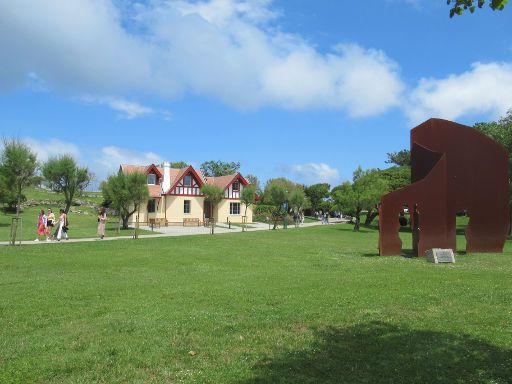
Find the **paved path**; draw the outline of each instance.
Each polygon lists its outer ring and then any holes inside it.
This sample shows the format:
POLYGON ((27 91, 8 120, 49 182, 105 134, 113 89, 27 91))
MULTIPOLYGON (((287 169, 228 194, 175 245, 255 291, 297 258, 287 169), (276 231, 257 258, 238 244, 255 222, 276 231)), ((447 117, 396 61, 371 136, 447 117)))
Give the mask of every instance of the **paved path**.
MULTIPOLYGON (((163 237, 198 235, 206 235, 210 234, 210 229, 202 226, 194 227, 169 226, 156 229, 154 234, 148 235, 139 235, 140 239, 163 237)), ((102 241, 98 238, 72 238, 68 240, 54 241, 22 241, 21 245, 36 245, 45 244, 66 243, 85 242, 106 241, 123 240, 132 239, 132 236, 115 236, 113 237, 105 237, 102 241)), ((220 222, 215 229, 216 234, 241 232, 242 228, 238 226, 233 226, 229 229, 228 225, 220 222)), ((247 230, 249 232, 267 230, 273 226, 263 223, 249 223, 247 230)), ((301 228, 322 225, 321 221, 305 223, 298 228, 301 228)), ((329 219, 329 224, 333 224, 346 222, 346 220, 333 219, 329 219)), ((142 226, 139 228, 151 231, 151 227, 142 226)), ((7 246, 10 242, 0 242, 0 246, 7 246)), ((295 229, 293 222, 288 228, 295 229)), ((282 225, 278 225, 278 229, 282 228, 282 225)))

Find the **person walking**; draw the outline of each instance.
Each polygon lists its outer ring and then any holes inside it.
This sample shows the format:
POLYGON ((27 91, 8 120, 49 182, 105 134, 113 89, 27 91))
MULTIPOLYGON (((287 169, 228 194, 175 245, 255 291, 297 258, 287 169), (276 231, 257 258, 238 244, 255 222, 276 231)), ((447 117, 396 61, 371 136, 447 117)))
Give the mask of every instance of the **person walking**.
POLYGON ((105 225, 107 220, 106 209, 103 207, 102 207, 98 216, 98 234, 101 240, 102 238, 103 240, 105 233, 105 225))
POLYGON ((55 225, 55 216, 51 208, 48 209, 47 218, 47 226, 46 231, 47 241, 50 241, 51 235, 52 237, 52 232, 55 225))
POLYGON ((37 232, 37 236, 38 236, 34 241, 38 242, 39 240, 40 242, 40 237, 44 237, 46 235, 47 227, 47 218, 45 214, 43 209, 41 209, 38 217, 37 232))
POLYGON ((62 236, 67 240, 69 240, 68 233, 68 223, 67 216, 64 210, 60 208, 59 225, 57 232, 57 241, 60 241, 62 236))

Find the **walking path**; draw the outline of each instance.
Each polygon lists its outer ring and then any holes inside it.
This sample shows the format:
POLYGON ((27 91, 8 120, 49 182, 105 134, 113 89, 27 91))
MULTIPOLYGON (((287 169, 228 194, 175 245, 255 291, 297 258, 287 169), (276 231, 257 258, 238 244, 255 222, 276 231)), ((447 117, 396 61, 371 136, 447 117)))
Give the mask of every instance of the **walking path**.
MULTIPOLYGON (((210 234, 210 228, 201 226, 197 227, 191 227, 170 226, 156 229, 154 234, 148 235, 139 235, 138 238, 143 239, 150 238, 179 236, 200 235, 206 235, 210 234)), ((99 241, 108 241, 132 239, 132 236, 115 236, 113 237, 106 237, 102 240, 96 237, 94 238, 72 238, 68 240, 63 240, 58 243, 90 242, 99 241)), ((220 222, 215 229, 216 234, 241 232, 242 228, 239 226, 232 226, 230 230, 228 225, 220 222)), ((262 223, 250 223, 245 231, 249 232, 267 230, 271 229, 273 225, 262 223)), ((27 245, 52 244, 57 243, 57 241, 31 241, 23 240, 20 244, 27 245)), ((322 225, 321 221, 305 223, 298 227, 301 228, 322 225)), ((329 218, 329 224, 343 223, 347 221, 334 218, 329 218)), ((151 231, 151 227, 141 226, 140 229, 151 231)), ((287 226, 289 229, 295 229, 295 225, 293 223, 287 226)), ((0 245, 9 246, 9 242, 4 241, 0 243, 0 245)), ((282 229, 282 224, 277 227, 282 229)), ((20 242, 16 242, 17 246, 20 242)))

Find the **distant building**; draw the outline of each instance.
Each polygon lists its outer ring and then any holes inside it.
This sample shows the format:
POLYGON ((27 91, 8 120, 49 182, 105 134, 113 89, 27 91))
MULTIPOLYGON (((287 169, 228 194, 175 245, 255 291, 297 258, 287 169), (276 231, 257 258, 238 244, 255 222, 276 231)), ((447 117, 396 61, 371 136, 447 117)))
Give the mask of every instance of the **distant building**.
MULTIPOLYGON (((146 203, 142 204, 138 213, 139 222, 153 222, 174 224, 184 223, 186 219, 197 219, 201 222, 212 217, 219 221, 230 221, 236 223, 241 223, 246 207, 241 203, 240 199, 243 188, 250 183, 239 173, 218 177, 206 177, 199 171, 190 166, 180 169, 171 168, 170 163, 166 162, 159 166, 152 164, 146 166, 122 164, 119 171, 128 174, 138 172, 146 175, 149 194, 149 199, 146 203), (214 207, 210 206, 201 191, 201 187, 206 184, 215 184, 224 191, 224 199, 214 207)), ((248 207, 247 212, 246 222, 252 222, 252 207, 248 207)), ((132 226, 136 220, 136 213, 129 219, 132 226)))

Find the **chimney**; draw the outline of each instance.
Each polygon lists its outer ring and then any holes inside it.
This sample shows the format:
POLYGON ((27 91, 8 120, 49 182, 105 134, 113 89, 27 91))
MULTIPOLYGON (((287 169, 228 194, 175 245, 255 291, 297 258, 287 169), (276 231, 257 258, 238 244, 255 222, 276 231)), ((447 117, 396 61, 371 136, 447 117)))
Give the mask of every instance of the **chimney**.
POLYGON ((163 176, 162 189, 163 193, 167 193, 171 186, 171 174, 170 172, 171 168, 171 164, 168 162, 164 162, 163 165, 163 176))

